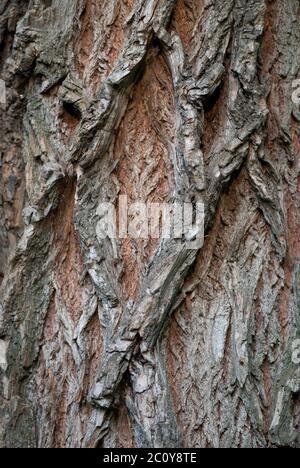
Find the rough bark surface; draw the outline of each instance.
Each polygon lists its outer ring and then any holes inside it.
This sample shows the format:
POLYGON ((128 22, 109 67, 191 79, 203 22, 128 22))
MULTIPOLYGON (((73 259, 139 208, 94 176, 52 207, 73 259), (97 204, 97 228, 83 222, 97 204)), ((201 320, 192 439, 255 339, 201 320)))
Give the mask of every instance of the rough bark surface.
POLYGON ((6 85, 6 104, 0 104, 0 447, 300 447, 300 367, 292 358, 295 342, 300 336, 300 113, 292 99, 293 83, 300 78, 300 1, 296 0, 13 0, 0 0, 0 77, 6 85), (205 202, 205 244, 198 252, 173 241, 99 240, 96 231, 99 201, 117 203, 121 193, 133 201, 170 202, 205 202))

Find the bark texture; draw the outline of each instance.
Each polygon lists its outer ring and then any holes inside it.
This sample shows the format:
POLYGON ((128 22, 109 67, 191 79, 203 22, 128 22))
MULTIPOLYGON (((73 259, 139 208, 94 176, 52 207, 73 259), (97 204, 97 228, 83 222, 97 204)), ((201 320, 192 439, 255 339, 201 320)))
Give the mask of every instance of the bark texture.
POLYGON ((1 104, 0 159, 0 447, 300 447, 300 367, 292 358, 295 342, 300 335, 300 113, 292 98, 294 80, 300 79, 300 5, 296 0, 0 0, 0 77, 6 84, 6 104, 1 104), (116 203, 121 193, 136 202, 205 202, 205 244, 198 252, 176 241, 100 241, 96 234, 99 201, 116 203))

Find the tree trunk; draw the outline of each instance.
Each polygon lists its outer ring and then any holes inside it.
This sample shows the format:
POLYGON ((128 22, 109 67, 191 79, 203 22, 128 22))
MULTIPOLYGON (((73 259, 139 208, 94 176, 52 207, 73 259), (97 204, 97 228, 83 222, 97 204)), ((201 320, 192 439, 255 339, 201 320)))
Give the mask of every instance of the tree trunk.
POLYGON ((300 81, 300 8, 297 0, 0 0, 0 88, 1 92, 0 167, 0 447, 300 447, 300 178, 300 81), (190 248, 186 240, 98 237, 99 203, 112 203, 118 208, 120 194, 132 202, 157 203, 205 203, 205 242, 200 249, 190 248))

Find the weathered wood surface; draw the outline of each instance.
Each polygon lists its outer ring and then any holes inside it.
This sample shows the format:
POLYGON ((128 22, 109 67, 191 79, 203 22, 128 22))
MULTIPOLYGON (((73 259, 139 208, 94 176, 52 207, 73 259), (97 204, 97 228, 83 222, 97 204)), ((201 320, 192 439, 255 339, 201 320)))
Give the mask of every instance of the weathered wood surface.
POLYGON ((300 365, 295 357, 295 344, 300 335, 300 142, 300 108, 292 97, 300 71, 300 9, 298 0, 26 0, 0 0, 0 77, 6 85, 6 104, 0 104, 0 446, 10 447, 300 447, 300 365), (98 202, 116 202, 120 193, 146 202, 205 201, 205 244, 198 252, 172 242, 99 241, 96 234, 98 202))

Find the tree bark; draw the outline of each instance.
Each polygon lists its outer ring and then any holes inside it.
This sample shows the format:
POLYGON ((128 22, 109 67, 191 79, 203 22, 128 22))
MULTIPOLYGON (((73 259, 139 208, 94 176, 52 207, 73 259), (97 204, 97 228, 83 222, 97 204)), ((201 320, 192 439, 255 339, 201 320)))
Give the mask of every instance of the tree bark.
POLYGON ((300 178, 300 117, 297 81, 300 77, 300 2, 296 0, 0 0, 0 78, 5 89, 1 101, 0 160, 0 447, 232 447, 300 447, 300 178), (98 239, 99 202, 118 203, 119 195, 147 203, 203 202, 205 207, 205 241, 202 249, 189 249, 186 243, 169 240, 98 239))

